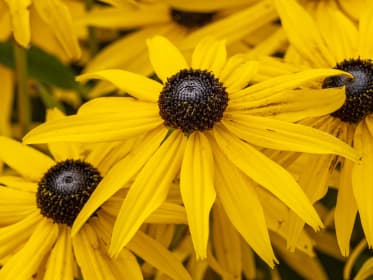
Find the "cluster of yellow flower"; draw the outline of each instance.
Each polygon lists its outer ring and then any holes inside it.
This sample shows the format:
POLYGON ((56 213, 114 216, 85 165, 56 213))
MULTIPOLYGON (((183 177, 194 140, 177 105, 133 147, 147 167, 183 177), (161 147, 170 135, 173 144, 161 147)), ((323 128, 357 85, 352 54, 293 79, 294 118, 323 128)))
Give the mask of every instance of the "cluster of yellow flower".
POLYGON ((0 280, 147 279, 161 280, 338 279, 368 279, 373 273, 373 258, 368 257, 373 240, 373 0, 106 0, 0 0, 0 214, 0 280))

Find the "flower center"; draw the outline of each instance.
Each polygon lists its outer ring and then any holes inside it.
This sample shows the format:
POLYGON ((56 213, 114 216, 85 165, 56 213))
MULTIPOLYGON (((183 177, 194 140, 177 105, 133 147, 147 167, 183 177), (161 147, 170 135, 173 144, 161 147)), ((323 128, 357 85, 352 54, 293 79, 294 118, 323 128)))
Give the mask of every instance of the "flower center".
POLYGON ((353 78, 349 78, 344 76, 335 76, 326 78, 323 83, 322 87, 327 88, 345 86, 346 88, 346 100, 341 108, 331 114, 331 115, 340 119, 345 122, 355 123, 359 122, 362 118, 371 113, 373 113, 373 64, 371 60, 362 60, 359 58, 357 59, 344 60, 343 62, 337 64, 335 68, 348 72, 353 75, 353 78))
POLYGON ((190 12, 179 10, 171 7, 170 12, 171 16, 174 22, 183 26, 187 28, 191 28, 200 27, 212 21, 213 18, 216 13, 214 12, 190 12))
POLYGON ((79 213, 102 178, 98 170, 88 163, 78 160, 66 160, 56 164, 48 170, 38 184, 37 196, 37 205, 40 209, 42 215, 52 219, 57 223, 62 223, 71 226, 79 213))
POLYGON ((210 72, 203 70, 184 69, 168 79, 159 97, 158 103, 160 111, 160 115, 163 119, 165 125, 174 128, 180 128, 184 133, 188 134, 196 130, 202 131, 212 128, 215 122, 220 121, 228 104, 228 95, 222 83, 210 72))

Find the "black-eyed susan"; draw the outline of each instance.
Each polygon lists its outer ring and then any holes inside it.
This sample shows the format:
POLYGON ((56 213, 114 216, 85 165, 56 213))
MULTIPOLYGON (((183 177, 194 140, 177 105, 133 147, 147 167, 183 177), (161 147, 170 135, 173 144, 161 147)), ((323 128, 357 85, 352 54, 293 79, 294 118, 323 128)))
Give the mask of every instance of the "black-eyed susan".
POLYGON ((76 59, 80 57, 80 49, 73 25, 72 17, 67 6, 63 1, 23 0, 19 1, 7 0, 0 0, 0 17, 3 21, 2 28, 2 32, 4 37, 10 33, 12 33, 17 43, 26 48, 30 43, 32 35, 40 39, 36 41, 46 46, 49 51, 52 46, 62 49, 68 58, 76 59), (41 40, 40 32, 45 36, 41 40), (55 36, 50 36, 52 34, 55 36))
POLYGON ((124 168, 133 175, 139 170, 119 213, 114 229, 110 251, 111 255, 117 255, 128 242, 148 216, 165 200, 170 184, 180 177, 180 191, 186 211, 193 242, 198 260, 205 257, 209 233, 209 214, 217 194, 233 224, 250 245, 269 265, 273 265, 274 256, 271 248, 261 203, 257 197, 257 191, 248 181, 253 180, 274 194, 306 222, 316 229, 322 226, 318 216, 291 175, 258 150, 257 146, 283 150, 301 151, 312 153, 336 153, 354 160, 360 158, 348 145, 325 133, 305 126, 291 123, 297 120, 335 110, 344 102, 343 89, 326 89, 322 91, 304 90, 291 90, 304 82, 314 79, 342 73, 338 70, 326 70, 320 69, 276 78, 247 87, 256 68, 256 62, 244 60, 239 54, 227 60, 224 42, 208 38, 201 41, 193 52, 191 64, 188 64, 177 48, 164 37, 157 36, 148 40, 150 60, 161 83, 124 70, 108 70, 80 76, 79 80, 97 78, 110 81, 133 97, 112 97, 95 99, 83 105, 77 115, 44 124, 31 131, 24 139, 28 143, 56 142, 64 140, 76 142, 100 142, 131 138, 142 135, 131 155, 115 165, 108 175, 107 184, 100 184, 73 225, 73 234, 77 233, 79 229, 101 204, 129 180, 130 175, 123 175, 124 168), (305 99, 312 101, 312 105, 305 103, 305 99))
MULTIPOLYGON (((340 11, 327 5, 315 15, 308 14, 295 0, 288 1, 276 0, 275 3, 291 45, 286 57, 288 61, 301 64, 305 67, 329 67, 339 69, 350 73, 353 77, 346 77, 338 76, 326 78, 318 87, 329 88, 345 86, 346 90, 346 101, 339 109, 328 115, 317 118, 307 119, 304 123, 331 133, 353 146, 356 150, 362 154, 362 162, 358 164, 348 161, 341 160, 341 171, 337 203, 335 211, 335 222, 337 238, 342 254, 346 256, 349 252, 349 242, 357 211, 359 211, 361 221, 369 246, 373 247, 373 213, 371 209, 372 202, 373 168, 372 147, 373 103, 373 46, 370 34, 373 30, 373 1, 366 1, 357 24, 340 11)), ((329 168, 333 169, 337 159, 333 157, 314 160, 312 164, 308 164, 309 168, 303 172, 302 180, 309 190, 309 195, 313 195, 325 187, 327 180, 329 168), (308 186, 309 178, 313 178, 313 184, 308 186), (320 176, 320 172, 325 175, 320 176)))
MULTIPOLYGON (((192 280, 176 257, 158 242, 139 231, 116 260, 110 258, 107 252, 116 210, 111 200, 96 211, 78 234, 71 238, 71 227, 76 217, 87 200, 98 184, 104 180, 106 171, 110 166, 107 156, 115 145, 92 145, 85 149, 82 145, 57 143, 49 145, 49 150, 54 159, 34 149, 9 138, 1 136, 0 158, 18 174, 16 175, 0 176, 0 265, 0 279, 23 279, 28 280, 35 276, 39 279, 75 279, 81 276, 85 279, 143 279, 140 267, 134 253, 174 279, 192 280)), ((48 115, 61 118, 61 113, 55 110, 48 115)))
MULTIPOLYGON (((258 37, 257 42, 276 33, 280 25, 272 23, 277 17, 271 1, 265 0, 244 0, 226 1, 196 0, 188 1, 172 0, 170 1, 134 1, 108 2, 113 5, 109 7, 97 6, 77 21, 83 26, 89 26, 109 28, 117 30, 131 30, 131 33, 125 35, 104 48, 91 60, 86 65, 84 72, 95 72, 106 69, 122 69, 146 75, 152 74, 152 67, 147 56, 146 39, 155 35, 160 35, 170 38, 184 54, 190 54, 198 42, 204 37, 212 34, 219 39, 226 39, 231 53, 248 49, 254 43, 243 40, 254 37, 258 37)), ((90 94, 93 98, 115 89, 106 83, 99 83, 90 94)), ((281 39, 273 40, 272 48, 276 50, 281 43, 281 39)), ((281 36, 286 39, 282 31, 281 36)))

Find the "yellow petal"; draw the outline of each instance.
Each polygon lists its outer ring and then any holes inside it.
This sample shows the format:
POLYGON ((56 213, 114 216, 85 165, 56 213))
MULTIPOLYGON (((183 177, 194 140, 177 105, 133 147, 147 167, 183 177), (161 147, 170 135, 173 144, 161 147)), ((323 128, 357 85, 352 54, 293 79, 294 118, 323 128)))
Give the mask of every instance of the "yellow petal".
MULTIPOLYGON (((237 230, 254 251, 272 268, 277 261, 272 249, 264 216, 262 206, 259 200, 254 186, 248 182, 236 168, 230 165, 229 160, 220 151, 216 153, 216 189, 218 197, 229 219, 237 230)), ((215 152, 219 150, 219 147, 214 147, 215 152)))
POLYGON ((184 57, 181 53, 170 41, 163 37, 159 36, 155 36, 147 41, 150 60, 154 70, 158 77, 165 83, 167 79, 175 74, 181 70, 189 68, 189 67, 184 57))
POLYGON ((0 257, 1 259, 9 255, 13 254, 27 241, 34 231, 36 225, 41 221, 42 217, 34 208, 34 212, 23 219, 15 223, 8 226, 5 226, 0 229, 0 257))
POLYGON ((174 8, 175 8, 179 9, 183 11, 200 12, 212 12, 223 9, 231 8, 235 6, 247 4, 248 3, 252 1, 244 0, 237 0, 233 1, 229 0, 218 0, 220 1, 212 0, 206 0, 202 1, 198 0, 191 0, 187 1, 181 0, 170 0, 170 5, 174 8))
POLYGON ((155 110, 151 112, 140 112, 132 111, 130 112, 94 113, 69 116, 63 119, 49 122, 43 124, 30 131, 22 140, 26 143, 38 143, 61 142, 100 142, 122 140, 142 134, 158 126, 162 123, 162 119, 158 116, 158 111, 155 110))
POLYGON ((338 192, 337 201, 334 217, 335 221, 336 235, 338 243, 341 253, 345 257, 349 255, 350 247, 350 241, 353 228, 355 223, 355 219, 357 214, 357 207, 354 195, 352 189, 352 165, 353 165, 351 161, 345 160, 342 166, 342 170, 340 176, 338 192))
POLYGON ((138 99, 146 101, 157 102, 159 95, 162 90, 162 85, 155 81, 140 75, 126 71, 122 70, 105 70, 97 72, 85 74, 78 76, 77 79, 79 81, 90 79, 99 79, 108 81, 112 83, 117 87, 123 91, 128 93, 138 99))
POLYGON ((220 148, 228 159, 247 175, 274 194, 307 223, 315 229, 322 227, 322 223, 318 215, 309 200, 291 175, 279 165, 271 160, 255 148, 232 135, 220 126, 215 126, 214 131, 215 138, 220 148))
POLYGON ((225 41, 219 41, 215 40, 211 37, 207 37, 200 42, 196 47, 193 53, 191 66, 193 69, 197 69, 208 70, 212 71, 215 76, 219 76, 220 72, 225 64, 226 60, 227 54, 225 46, 225 41))
POLYGON ((299 88, 300 85, 304 84, 313 80, 317 80, 325 78, 329 76, 345 75, 352 78, 352 75, 346 72, 340 70, 332 69, 309 69, 301 72, 283 75, 268 79, 264 81, 250 86, 238 92, 231 95, 232 99, 235 98, 241 98, 240 102, 260 102, 260 100, 269 99, 275 95, 280 93, 284 90, 299 88))
POLYGON ((227 89, 226 89, 228 93, 232 93, 242 89, 242 88, 246 87, 253 78, 258 68, 258 63, 255 61, 246 61, 237 65, 235 62, 231 63, 232 59, 230 59, 222 71, 220 75, 220 79, 222 80, 224 85, 227 89))
POLYGON ((46 0, 42 1, 33 1, 33 6, 42 19, 51 27, 52 27, 57 39, 68 56, 73 59, 77 59, 81 56, 81 51, 79 46, 78 41, 73 24, 72 18, 68 9, 66 5, 62 1, 58 0, 46 0))
MULTIPOLYGON (((79 159, 80 157, 79 145, 74 143, 49 143, 48 146, 49 150, 53 157, 56 161, 62 161, 68 159, 79 159)), ((47 111, 47 113, 46 120, 49 121, 61 119, 63 119, 65 116, 59 109, 55 108, 47 111)))
POLYGON ((184 136, 178 131, 174 131, 162 144, 159 148, 148 161, 137 176, 126 197, 121 208, 114 226, 111 244, 109 251, 111 255, 117 255, 124 246, 130 241, 146 218, 164 202, 166 198, 168 190, 180 167, 182 154, 184 149, 184 136))
MULTIPOLYGON (((359 52, 359 56, 366 59, 370 59, 372 58, 373 46, 373 40, 369 34, 371 34, 371 31, 373 27, 373 9, 372 2, 367 0, 361 11, 360 19, 359 24, 359 36, 358 40, 359 52)), ((358 2, 360 1, 355 1, 358 2)))
POLYGON ((40 152, 34 149, 16 141, 6 137, 0 136, 0 144, 1 148, 0 153, 0 159, 22 175, 26 177, 36 181, 40 179, 50 167, 52 167, 55 163, 52 159, 40 152))
POLYGON ((241 243, 241 238, 236 229, 232 225, 229 219, 225 213, 223 208, 219 202, 216 202, 213 208, 212 239, 214 243, 213 247, 215 252, 216 257, 219 263, 222 267, 224 271, 228 272, 233 280, 235 275, 241 275, 242 268, 241 243))
POLYGON ((10 13, 12 27, 15 39, 20 45, 26 48, 30 41, 30 15, 29 8, 32 0, 5 0, 5 3, 8 5, 10 13))
POLYGON ((142 139, 137 144, 138 149, 134 149, 129 155, 120 161, 114 166, 110 170, 96 188, 85 205, 84 206, 75 220, 72 229, 72 233, 74 236, 86 222, 93 213, 107 200, 114 195, 117 191, 125 186, 142 167, 158 148, 161 142, 164 138, 167 132, 162 129, 157 129, 150 132, 142 139))
MULTIPOLYGON (((373 196, 373 123, 372 118, 367 117, 366 121, 361 121, 357 127, 354 138, 354 146, 358 151, 362 153, 362 160, 360 164, 354 164, 352 168, 352 187, 360 217, 362 226, 370 249, 373 245, 373 206, 370 200, 373 196)), ((350 207, 350 205, 344 205, 344 207, 350 207)))
POLYGON ((365 261, 361 268, 359 270, 357 274, 355 275, 354 280, 364 280, 369 279, 369 277, 373 275, 373 258, 369 258, 369 259, 365 261))
POLYGON ((128 3, 125 7, 123 3, 120 7, 110 8, 106 7, 104 8, 96 8, 88 13, 84 17, 79 18, 78 22, 80 25, 93 26, 115 29, 131 29, 140 27, 144 27, 162 23, 166 23, 170 21, 169 11, 166 5, 162 4, 155 4, 155 3, 143 5, 139 4, 137 8, 128 3))
POLYGON ((310 117, 322 116, 334 112, 342 106, 345 100, 345 88, 331 88, 329 89, 317 89, 285 90, 268 98, 255 101, 248 101, 246 102, 240 99, 233 99, 230 101, 228 110, 237 111, 244 113, 261 116, 266 116, 282 120, 294 122, 310 117))
POLYGON ((325 132, 303 125, 290 123, 273 119, 248 115, 238 114, 234 114, 234 120, 230 121, 224 121, 223 124, 231 131, 239 137, 253 144, 263 147, 274 149, 289 151, 297 151, 320 154, 337 154, 356 161, 360 160, 360 155, 352 148, 344 142, 325 132))
POLYGON ((67 227, 64 225, 60 227, 60 233, 51 251, 48 259, 46 265, 46 269, 44 279, 53 279, 57 280, 74 279, 74 269, 75 263, 73 255, 72 246, 70 235, 70 232, 67 227))
POLYGON ((316 13, 316 22, 328 48, 331 52, 335 59, 335 61, 340 62, 347 58, 357 57, 357 52, 358 32, 354 22, 349 19, 345 14, 338 10, 338 7, 326 2, 319 2, 316 13))
POLYGON ((187 213, 188 221, 197 260, 206 258, 208 238, 209 236, 209 216, 211 208, 215 200, 216 195, 214 187, 214 166, 211 148, 208 140, 204 134, 197 131, 189 135, 187 142, 182 163, 180 177, 180 189, 183 202, 187 213))
POLYGON ((259 2, 231 15, 215 21, 190 33, 181 44, 185 49, 190 49, 193 47, 204 38, 212 35, 217 39, 222 39, 226 40, 228 44, 237 41, 266 23, 269 23, 277 17, 272 4, 266 1, 259 1, 259 2))
POLYGON ((40 265, 49 252, 58 236, 58 226, 47 219, 42 219, 38 224, 35 230, 30 238, 23 248, 12 256, 4 265, 0 271, 0 279, 8 280, 21 279, 31 279, 38 269, 40 265))
POLYGON ((291 43, 307 62, 310 65, 321 67, 330 66, 334 66, 336 62, 327 47, 326 47, 316 24, 310 15, 305 11, 303 7, 294 0, 275 0, 274 2, 280 17, 282 25, 291 43))
POLYGON ((181 280, 190 280, 192 279, 186 270, 176 256, 170 252, 159 243, 152 239, 146 235, 139 231, 134 236, 130 242, 129 242, 127 247, 140 257, 162 272, 174 279, 181 280))
POLYGON ((155 224, 153 223, 164 224, 187 224, 187 218, 186 213, 184 207, 174 203, 165 202, 157 209, 147 218, 145 222, 155 224))

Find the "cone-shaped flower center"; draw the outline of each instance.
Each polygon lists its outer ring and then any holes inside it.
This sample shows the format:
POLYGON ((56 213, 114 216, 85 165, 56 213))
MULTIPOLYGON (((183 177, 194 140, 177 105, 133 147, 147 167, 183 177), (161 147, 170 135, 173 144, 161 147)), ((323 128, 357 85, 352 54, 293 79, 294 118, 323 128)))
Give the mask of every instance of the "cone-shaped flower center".
POLYGON ((88 163, 78 160, 65 160, 67 161, 59 162, 48 170, 40 181, 37 193, 37 204, 41 211, 41 214, 52 219, 57 223, 62 223, 71 226, 79 213, 102 178, 98 170, 88 163))
POLYGON ((324 79, 323 88, 327 88, 345 86, 346 88, 346 100, 343 106, 339 109, 331 114, 332 116, 340 118, 342 121, 347 122, 355 123, 359 122, 362 118, 371 113, 373 113, 373 65, 371 60, 352 59, 350 60, 345 60, 342 62, 337 64, 335 68, 351 73, 354 78, 350 78, 343 76, 335 76, 324 79))
POLYGON ((174 128, 180 128, 184 133, 188 134, 196 130, 202 131, 212 128, 215 122, 219 121, 222 117, 228 103, 228 95, 222 83, 210 72, 203 70, 184 69, 168 79, 160 95, 158 102, 160 113, 165 125, 174 128))
POLYGON ((213 18, 215 14, 215 12, 189 12, 171 8, 170 10, 170 14, 174 22, 183 26, 187 28, 193 28, 200 27, 212 21, 213 18))

